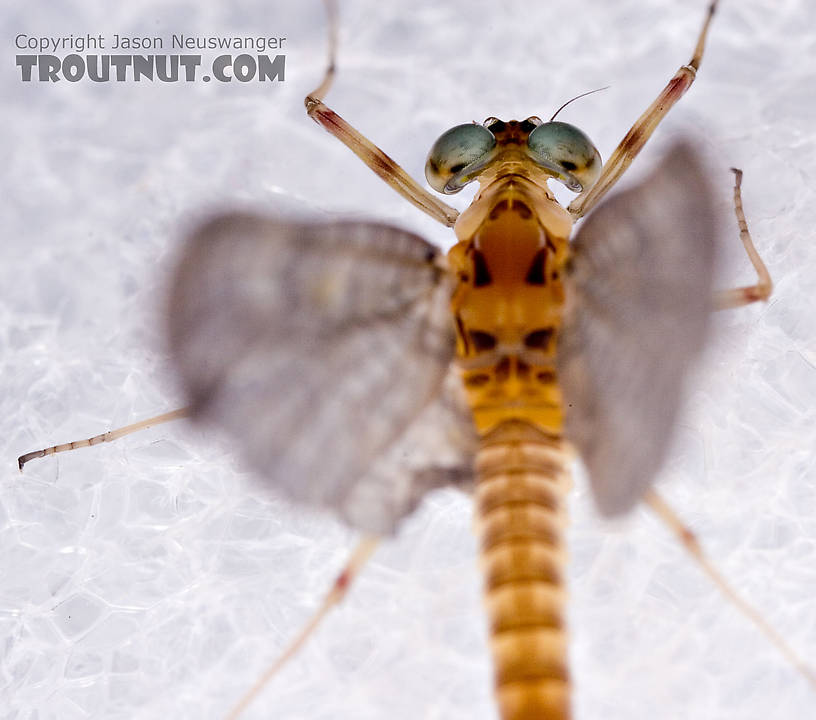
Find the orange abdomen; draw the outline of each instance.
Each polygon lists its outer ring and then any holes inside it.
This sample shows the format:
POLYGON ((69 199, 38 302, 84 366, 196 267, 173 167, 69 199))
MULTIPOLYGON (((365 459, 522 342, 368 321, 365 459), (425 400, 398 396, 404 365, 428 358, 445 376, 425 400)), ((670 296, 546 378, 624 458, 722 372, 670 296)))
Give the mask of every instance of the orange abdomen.
POLYGON ((566 467, 567 455, 559 439, 549 436, 524 421, 509 421, 500 425, 483 438, 477 457, 476 515, 485 580, 485 597, 490 627, 497 694, 502 720, 564 720, 570 717, 566 635, 564 613, 566 594, 564 587, 565 550, 563 544, 563 530, 566 523, 566 497, 571 481, 566 467))

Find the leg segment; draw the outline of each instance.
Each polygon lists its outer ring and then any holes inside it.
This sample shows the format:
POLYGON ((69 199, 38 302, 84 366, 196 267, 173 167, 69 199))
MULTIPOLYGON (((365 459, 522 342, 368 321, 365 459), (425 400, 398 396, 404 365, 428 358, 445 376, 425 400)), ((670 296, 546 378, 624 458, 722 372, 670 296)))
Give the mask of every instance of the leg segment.
POLYGON ((720 310, 739 307, 760 300, 767 300, 772 290, 772 282, 768 271, 754 245, 748 229, 744 214, 741 196, 741 190, 742 170, 731 168, 735 174, 734 201, 735 212, 740 231, 740 237, 750 260, 758 275, 758 280, 756 284, 727 290, 716 293, 714 299, 714 310, 720 310))
POLYGON ((578 195, 569 206, 569 211, 576 220, 585 215, 612 188, 646 143, 657 126, 673 106, 683 95, 693 83, 702 58, 708 28, 716 8, 717 0, 713 1, 709 7, 692 56, 687 65, 682 65, 660 94, 644 113, 638 119, 619 144, 605 164, 596 184, 585 193, 578 195))
POLYGON ((704 553, 693 531, 680 519, 669 505, 654 489, 649 489, 643 498, 664 524, 676 537, 686 551, 729 601, 766 636, 769 641, 778 648, 788 661, 807 681, 812 687, 816 688, 816 672, 805 663, 761 614, 735 591, 704 553))
POLYGON ((27 453, 18 457, 18 468, 22 472, 25 464, 31 460, 84 447, 90 447, 101 443, 114 441, 126 435, 140 431, 162 423, 189 416, 191 408, 185 407, 144 420, 85 439, 62 444, 27 453))
POLYGON ((327 0, 326 4, 329 24, 329 59, 324 77, 320 85, 304 99, 308 115, 326 130, 337 138, 353 151, 373 171, 398 193, 434 219, 447 226, 453 226, 458 216, 458 210, 438 200, 425 190, 392 159, 323 103, 323 98, 330 89, 336 69, 335 58, 337 39, 337 7, 333 1, 327 0))
POLYGON ((237 720, 277 672, 297 653, 331 609, 344 599, 352 583, 376 548, 379 540, 376 536, 366 536, 359 542, 321 604, 306 624, 283 652, 233 708, 228 715, 227 720, 237 720))

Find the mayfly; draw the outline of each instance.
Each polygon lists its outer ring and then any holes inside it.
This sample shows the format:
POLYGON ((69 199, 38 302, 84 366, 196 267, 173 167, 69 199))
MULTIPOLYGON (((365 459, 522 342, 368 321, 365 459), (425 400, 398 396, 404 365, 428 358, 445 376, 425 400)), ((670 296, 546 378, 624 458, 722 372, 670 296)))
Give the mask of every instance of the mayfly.
MULTIPOLYGON (((332 510, 351 525, 373 536, 391 534, 431 488, 455 485, 473 493, 478 518, 499 705, 503 719, 569 717, 569 687, 564 620, 564 498, 569 486, 569 446, 575 446, 587 467, 600 509, 618 515, 645 498, 699 555, 698 547, 650 486, 663 458, 688 368, 703 344, 710 309, 738 306, 769 297, 771 280, 751 241, 740 205, 738 172, 734 199, 742 241, 760 279, 753 286, 712 294, 716 231, 707 174, 688 144, 677 145, 645 182, 600 204, 669 110, 694 82, 714 6, 710 7, 692 56, 630 130, 605 164, 586 134, 568 123, 531 118, 460 125, 444 133, 430 151, 425 175, 434 190, 451 195, 476 179, 481 187, 471 206, 461 214, 429 193, 323 102, 333 81, 336 20, 332 17, 331 60, 323 83, 306 98, 307 114, 348 146, 400 194, 442 224, 454 228, 458 242, 446 257, 419 236, 389 226, 362 222, 315 224, 234 214, 216 218, 192 236, 179 265, 171 293, 169 339, 191 407, 85 441, 23 455, 20 466, 32 458, 113 439, 146 425, 187 414, 222 425, 276 490, 299 501, 332 510), (579 194, 566 209, 558 203, 548 186, 553 179, 579 194), (572 238, 573 224, 598 205, 572 238)), ((372 545, 366 543, 338 587, 342 591, 372 545)))

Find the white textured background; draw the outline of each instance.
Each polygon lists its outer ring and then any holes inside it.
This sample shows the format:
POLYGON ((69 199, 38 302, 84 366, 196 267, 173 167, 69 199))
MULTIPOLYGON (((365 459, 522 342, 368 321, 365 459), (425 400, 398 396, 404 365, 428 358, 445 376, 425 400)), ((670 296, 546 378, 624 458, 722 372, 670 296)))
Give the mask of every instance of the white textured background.
MULTIPOLYGON (((365 215, 398 223, 444 245, 452 236, 400 199, 338 143, 305 118, 301 98, 320 78, 325 49, 323 12, 318 2, 150 2, 106 5, 76 0, 53 5, 42 0, 2 12, 2 265, 0 269, 0 458, 0 718, 28 720, 103 718, 220 718, 304 621, 345 557, 355 537, 335 523, 262 496, 236 468, 233 456, 210 434, 176 423, 106 446, 32 463, 22 477, 13 466, 20 452, 102 431, 177 406, 157 321, 163 279, 184 227, 215 206, 365 215), (284 84, 22 84, 12 63, 17 32, 39 35, 92 32, 287 35, 287 78, 284 84)), ((816 665, 816 198, 814 170, 816 7, 808 0, 731 0, 716 17, 699 78, 630 172, 634 179, 654 163, 673 135, 691 133, 714 169, 718 203, 729 221, 732 267, 723 273, 722 285, 753 281, 730 217, 731 164, 745 169, 744 199, 751 230, 777 284, 770 304, 724 313, 661 484, 722 568, 811 663, 816 665)), ((339 80, 328 102, 420 179, 428 146, 449 126, 486 117, 546 116, 571 95, 611 83, 612 89, 573 104, 561 119, 583 126, 605 156, 691 51, 704 10, 704 2, 582 0, 548 3, 472 2, 392 4, 363 0, 343 3, 339 80)), ((712 587, 645 510, 615 525, 598 520, 581 477, 573 499, 571 590, 572 661, 577 719, 717 718, 809 720, 816 715, 816 694, 712 587)), ((247 714, 246 718, 466 719, 495 717, 468 500, 449 492, 432 498, 375 557, 349 599, 247 714)))

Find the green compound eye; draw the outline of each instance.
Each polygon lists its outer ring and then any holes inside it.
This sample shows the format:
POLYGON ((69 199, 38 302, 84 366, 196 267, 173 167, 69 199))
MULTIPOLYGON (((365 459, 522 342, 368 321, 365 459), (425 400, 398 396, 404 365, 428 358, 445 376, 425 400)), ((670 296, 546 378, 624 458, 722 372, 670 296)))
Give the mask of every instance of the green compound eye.
POLYGON ((571 124, 554 121, 539 125, 530 134, 528 140, 528 154, 535 163, 553 173, 557 179, 573 192, 580 192, 589 188, 595 183, 601 171, 602 165, 600 154, 586 134, 571 124))
POLYGON ((491 159, 496 140, 492 133, 483 126, 476 124, 463 124, 449 130, 439 137, 430 150, 425 167, 425 175, 430 186, 437 191, 446 194, 452 194, 458 192, 468 183, 472 181, 491 159))

